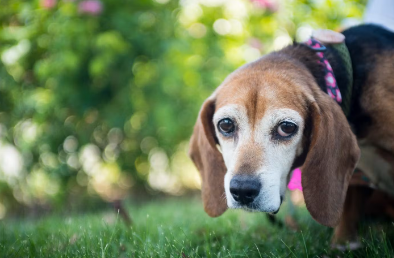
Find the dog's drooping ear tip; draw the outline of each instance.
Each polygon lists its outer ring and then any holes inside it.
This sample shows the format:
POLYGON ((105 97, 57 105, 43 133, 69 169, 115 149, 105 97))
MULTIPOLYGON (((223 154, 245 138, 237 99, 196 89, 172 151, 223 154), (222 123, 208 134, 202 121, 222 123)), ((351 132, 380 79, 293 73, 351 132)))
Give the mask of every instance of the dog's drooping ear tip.
POLYGON ((336 214, 341 214, 341 212, 336 212, 333 214, 321 214, 321 211, 315 211, 312 207, 308 207, 308 205, 306 205, 309 212, 314 220, 320 224, 325 226, 333 228, 337 226, 339 224, 340 216, 336 214))
POLYGON ((216 206, 218 207, 210 207, 206 205, 204 205, 204 209, 205 211, 210 217, 215 218, 221 216, 227 209, 227 205, 222 207, 216 206))

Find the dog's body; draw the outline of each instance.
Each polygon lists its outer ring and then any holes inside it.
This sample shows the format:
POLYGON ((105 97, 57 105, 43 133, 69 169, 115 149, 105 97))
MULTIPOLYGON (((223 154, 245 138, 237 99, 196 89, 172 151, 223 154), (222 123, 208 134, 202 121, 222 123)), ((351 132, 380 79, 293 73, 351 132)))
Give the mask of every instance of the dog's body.
POLYGON ((298 166, 302 169, 302 184, 307 207, 313 217, 322 224, 329 226, 337 226, 334 241, 338 242, 355 240, 358 217, 369 194, 358 194, 358 190, 351 190, 345 203, 346 192, 353 172, 356 166, 365 173, 376 186, 394 196, 394 34, 372 24, 352 28, 343 32, 350 55, 353 69, 353 89, 346 88, 350 79, 346 77, 343 61, 336 50, 328 46, 325 54, 332 67, 342 95, 351 94, 350 112, 347 118, 338 104, 325 91, 324 73, 319 65, 315 51, 303 44, 296 44, 268 55, 233 72, 203 104, 191 141, 190 155, 202 175, 202 191, 205 210, 210 216, 220 216, 228 207, 276 213, 281 205, 291 171, 298 166))

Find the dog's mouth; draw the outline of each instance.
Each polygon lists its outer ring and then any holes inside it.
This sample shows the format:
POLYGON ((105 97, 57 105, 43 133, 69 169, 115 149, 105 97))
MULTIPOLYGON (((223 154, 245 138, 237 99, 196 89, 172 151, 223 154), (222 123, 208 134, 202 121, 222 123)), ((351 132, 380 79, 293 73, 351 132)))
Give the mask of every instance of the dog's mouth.
POLYGON ((283 196, 281 196, 280 199, 280 204, 277 210, 269 214, 276 215, 279 211, 283 201, 283 196))
POLYGON ((284 199, 282 195, 280 198, 280 204, 277 210, 273 211, 265 211, 261 210, 261 207, 255 202, 250 203, 250 204, 244 205, 240 205, 237 207, 233 207, 236 209, 242 209, 249 212, 265 212, 274 215, 276 215, 279 211, 284 199))
POLYGON ((280 208, 279 208, 274 212, 268 214, 275 215, 279 212, 280 208))

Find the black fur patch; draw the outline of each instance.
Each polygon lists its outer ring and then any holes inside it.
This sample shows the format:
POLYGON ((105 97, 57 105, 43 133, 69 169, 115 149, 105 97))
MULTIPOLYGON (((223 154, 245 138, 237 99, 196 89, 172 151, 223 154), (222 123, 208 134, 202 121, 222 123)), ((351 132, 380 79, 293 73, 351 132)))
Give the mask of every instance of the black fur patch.
MULTIPOLYGON (((368 74, 372 73, 378 66, 377 61, 377 55, 387 51, 394 51, 394 33, 387 30, 382 27, 375 25, 360 25, 349 29, 342 32, 346 37, 345 41, 349 51, 352 60, 353 72, 353 100, 352 107, 349 118, 349 122, 355 125, 355 128, 366 128, 373 120, 362 109, 360 103, 360 97, 364 89, 369 86, 366 85, 368 74)), ((362 131, 356 131, 355 134, 362 138, 362 131)))

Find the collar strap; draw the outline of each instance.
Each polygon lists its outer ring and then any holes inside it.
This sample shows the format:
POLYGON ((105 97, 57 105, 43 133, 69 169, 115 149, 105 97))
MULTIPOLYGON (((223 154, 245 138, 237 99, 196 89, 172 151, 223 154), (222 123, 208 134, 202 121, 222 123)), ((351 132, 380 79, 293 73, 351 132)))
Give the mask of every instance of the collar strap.
POLYGON ((343 101, 341 106, 347 118, 349 116, 351 104, 352 104, 353 82, 353 72, 352 63, 349 51, 345 43, 346 42, 342 42, 338 44, 332 44, 331 46, 336 50, 337 50, 345 69, 348 84, 344 86, 349 90, 347 90, 345 95, 343 95, 343 101))
POLYGON ((311 48, 316 51, 316 52, 319 57, 318 63, 323 67, 325 74, 326 90, 329 96, 335 100, 341 107, 346 117, 348 117, 350 110, 352 100, 353 82, 353 73, 352 64, 349 52, 346 46, 345 42, 345 38, 343 34, 328 30, 318 30, 314 32, 314 36, 309 40, 305 44, 311 48), (339 56, 342 60, 344 66, 348 84, 343 86, 348 90, 345 90, 345 94, 343 97, 340 91, 331 66, 328 61, 325 57, 324 52, 326 49, 324 44, 328 44, 337 51, 339 56))
POLYGON ((313 38, 311 38, 306 42, 304 43, 312 49, 316 51, 316 53, 319 58, 318 64, 323 67, 324 71, 324 77, 326 86, 326 90, 329 96, 333 99, 338 103, 342 103, 342 96, 337 84, 333 70, 330 64, 327 59, 326 59, 324 54, 325 48, 325 46, 317 40, 313 38))

